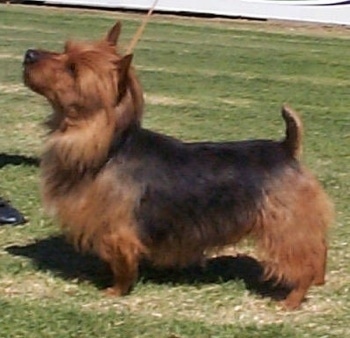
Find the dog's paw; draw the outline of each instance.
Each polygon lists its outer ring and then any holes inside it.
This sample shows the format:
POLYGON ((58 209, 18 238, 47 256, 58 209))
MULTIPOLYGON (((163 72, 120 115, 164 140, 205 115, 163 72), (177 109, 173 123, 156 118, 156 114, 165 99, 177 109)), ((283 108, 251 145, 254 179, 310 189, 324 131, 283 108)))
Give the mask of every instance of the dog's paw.
POLYGON ((112 286, 114 287, 109 287, 104 290, 104 294, 109 297, 119 297, 123 295, 122 289, 118 287, 112 286))

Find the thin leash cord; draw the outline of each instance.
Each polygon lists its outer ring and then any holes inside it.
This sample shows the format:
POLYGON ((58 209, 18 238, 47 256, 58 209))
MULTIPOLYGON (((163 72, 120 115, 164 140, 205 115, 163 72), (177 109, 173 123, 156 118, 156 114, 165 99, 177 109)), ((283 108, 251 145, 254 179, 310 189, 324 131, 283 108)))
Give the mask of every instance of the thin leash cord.
POLYGON ((145 16, 141 25, 138 29, 129 45, 129 46, 126 52, 127 55, 132 53, 146 26, 154 10, 154 9, 158 2, 158 0, 155 0, 152 6, 149 10, 146 16, 145 16))

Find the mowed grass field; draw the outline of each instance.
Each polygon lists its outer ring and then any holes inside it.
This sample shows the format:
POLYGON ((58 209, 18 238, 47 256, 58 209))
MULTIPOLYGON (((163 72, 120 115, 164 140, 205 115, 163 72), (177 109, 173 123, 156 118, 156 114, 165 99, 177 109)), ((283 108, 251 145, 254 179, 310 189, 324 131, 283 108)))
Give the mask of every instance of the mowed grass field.
MULTIPOLYGON (((22 83, 22 60, 25 50, 33 46, 62 51, 64 41, 70 38, 91 39, 102 37, 117 19, 122 21, 121 47, 126 47, 140 23, 142 15, 105 11, 95 11, 0 5, 0 196, 8 199, 25 214, 29 221, 26 225, 16 227, 4 226, 0 227, 0 337, 173 337, 350 337, 350 331, 350 111, 350 32, 349 28, 287 23, 185 18, 154 15, 135 51, 134 64, 144 87, 146 102, 145 126, 185 140, 234 140, 260 138, 281 138, 284 134, 284 126, 280 114, 281 103, 287 102, 301 113, 305 126, 303 161, 315 172, 334 201, 338 216, 330 231, 327 282, 326 286, 312 288, 302 309, 292 312, 283 312, 270 298, 261 296, 235 269, 245 269, 234 257, 215 261, 204 273, 195 270, 175 271, 156 271, 149 268, 141 272, 139 281, 131 295, 119 299, 105 297, 101 291, 108 281, 104 266, 93 257, 83 257, 75 253, 64 241, 56 224, 43 213, 39 197, 39 170, 35 160, 40 157, 44 136, 43 122, 50 109, 45 100, 29 91, 22 83)), ((237 252, 254 254, 254 247, 246 241, 237 247, 237 252)))

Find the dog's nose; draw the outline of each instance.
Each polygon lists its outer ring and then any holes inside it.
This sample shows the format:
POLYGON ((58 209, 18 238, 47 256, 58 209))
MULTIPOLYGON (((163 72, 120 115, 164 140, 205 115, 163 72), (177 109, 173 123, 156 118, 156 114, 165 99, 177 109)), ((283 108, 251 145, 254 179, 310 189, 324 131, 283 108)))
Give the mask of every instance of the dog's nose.
POLYGON ((39 59, 40 54, 39 51, 32 49, 28 49, 25 54, 24 59, 24 64, 31 64, 37 62, 39 59))

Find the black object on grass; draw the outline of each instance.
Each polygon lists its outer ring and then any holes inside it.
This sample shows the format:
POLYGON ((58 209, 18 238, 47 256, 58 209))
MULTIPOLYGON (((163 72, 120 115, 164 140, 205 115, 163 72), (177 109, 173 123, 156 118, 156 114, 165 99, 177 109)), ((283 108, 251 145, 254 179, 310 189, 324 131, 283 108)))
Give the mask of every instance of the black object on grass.
POLYGON ((8 201, 6 201, 0 197, 0 225, 10 224, 11 225, 17 225, 25 223, 26 221, 24 217, 17 209, 10 205, 8 201))

